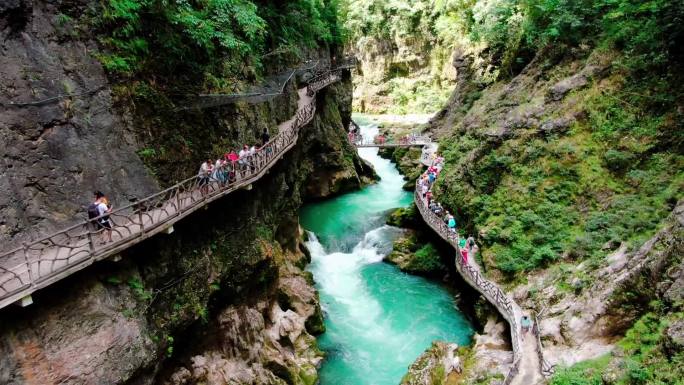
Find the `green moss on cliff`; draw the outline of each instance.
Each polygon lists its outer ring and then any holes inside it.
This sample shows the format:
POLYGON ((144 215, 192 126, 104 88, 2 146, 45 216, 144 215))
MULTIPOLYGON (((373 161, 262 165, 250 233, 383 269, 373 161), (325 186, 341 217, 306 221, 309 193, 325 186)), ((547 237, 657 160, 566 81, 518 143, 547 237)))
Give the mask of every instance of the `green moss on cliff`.
POLYGON ((338 8, 336 1, 324 3, 319 1, 299 0, 285 4, 276 1, 224 0, 212 0, 201 2, 163 2, 152 0, 109 0, 90 10, 90 24, 97 27, 100 42, 106 51, 96 55, 109 72, 120 75, 131 75, 141 72, 152 73, 159 77, 182 77, 196 80, 196 84, 186 83, 193 89, 234 91, 236 81, 257 76, 261 71, 262 65, 274 56, 295 57, 301 54, 301 48, 314 48, 342 44, 344 38, 337 18, 338 8))
POLYGON ((442 258, 438 251, 432 243, 426 243, 420 240, 416 233, 411 231, 394 242, 392 252, 385 257, 385 260, 396 265, 403 271, 413 274, 433 276, 446 273, 447 269, 443 263, 442 258))
POLYGON ((418 213, 415 203, 407 207, 394 210, 389 216, 386 222, 389 225, 397 227, 406 228, 415 228, 420 225, 422 220, 418 214, 418 213))
MULTIPOLYGON (((657 110, 642 96, 631 96, 634 87, 621 83, 621 74, 616 74, 570 95, 565 103, 548 103, 547 111, 515 101, 517 114, 535 114, 535 119, 521 119, 497 138, 487 139, 488 134, 500 130, 498 117, 480 117, 483 128, 459 129, 441 143, 448 166, 435 187, 440 200, 458 211, 470 228, 482 234, 485 259, 506 273, 533 269, 561 258, 602 258, 611 244, 626 242, 634 249, 653 234, 684 191, 684 157, 680 151, 683 141, 677 110, 657 110), (553 132, 545 132, 542 121, 566 126, 553 132), (577 118, 555 118, 554 113, 567 115, 570 110, 577 118)), ((498 98, 504 96, 495 88, 487 93, 466 115, 468 120, 482 108, 506 109, 498 98)), ((528 101, 543 96, 544 88, 532 88, 528 101)), ((524 74, 519 81, 526 82, 524 74)))

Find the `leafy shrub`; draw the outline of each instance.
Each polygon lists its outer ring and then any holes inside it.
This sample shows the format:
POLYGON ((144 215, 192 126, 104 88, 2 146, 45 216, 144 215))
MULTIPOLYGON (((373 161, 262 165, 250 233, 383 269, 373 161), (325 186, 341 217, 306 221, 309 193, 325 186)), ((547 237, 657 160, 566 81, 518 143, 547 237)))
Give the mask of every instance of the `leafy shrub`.
POLYGON ((179 69, 190 69, 202 75, 208 69, 226 76, 244 76, 244 68, 260 69, 262 58, 272 53, 292 53, 294 47, 315 47, 326 44, 342 44, 343 34, 337 20, 338 1, 302 0, 287 2, 248 0, 210 0, 199 2, 184 0, 170 2, 159 0, 106 0, 101 10, 95 11, 92 18, 99 30, 100 41, 112 54, 98 55, 108 71, 119 74, 130 75, 150 66, 155 73, 168 75, 180 72, 179 69))
POLYGON ((684 3, 675 1, 663 0, 501 0, 486 1, 471 0, 445 0, 440 2, 442 18, 439 31, 464 31, 469 34, 472 41, 485 43, 488 47, 492 62, 501 68, 500 74, 508 76, 517 73, 534 55, 540 48, 552 46, 556 48, 577 46, 583 43, 602 44, 620 49, 626 54, 625 65, 634 70, 646 70, 663 67, 669 62, 681 60, 683 51, 677 45, 684 34, 684 3))
POLYGON ((443 271, 445 268, 441 261, 441 258, 436 248, 430 242, 429 244, 424 245, 414 253, 414 256, 406 267, 406 269, 410 271, 426 272, 443 271))
POLYGON ((613 149, 609 149, 604 155, 605 160, 607 168, 608 168, 614 171, 621 171, 626 169, 634 163, 635 157, 632 153, 625 151, 621 151, 613 149))
POLYGON ((601 375, 610 360, 610 356, 605 356, 598 359, 583 362, 575 365, 570 368, 565 368, 558 370, 556 374, 552 377, 551 385, 603 385, 604 383, 601 375))

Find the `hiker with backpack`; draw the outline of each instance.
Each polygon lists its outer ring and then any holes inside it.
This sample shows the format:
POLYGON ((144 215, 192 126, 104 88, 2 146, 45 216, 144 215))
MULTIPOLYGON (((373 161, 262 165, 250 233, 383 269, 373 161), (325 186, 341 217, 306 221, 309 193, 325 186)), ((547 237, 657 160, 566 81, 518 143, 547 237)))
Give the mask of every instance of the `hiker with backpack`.
POLYGON ((91 219, 97 232, 102 232, 102 239, 101 244, 104 244, 108 242, 112 242, 112 225, 109 216, 105 215, 112 211, 111 205, 103 193, 99 191, 94 192, 95 201, 89 205, 87 212, 89 219, 91 219))

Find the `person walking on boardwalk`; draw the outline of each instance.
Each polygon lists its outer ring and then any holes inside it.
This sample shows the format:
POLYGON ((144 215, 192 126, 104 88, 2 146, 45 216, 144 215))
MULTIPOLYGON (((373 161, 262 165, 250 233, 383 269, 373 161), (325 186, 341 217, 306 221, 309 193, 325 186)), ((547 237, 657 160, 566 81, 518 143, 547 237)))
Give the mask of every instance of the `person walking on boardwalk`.
POLYGON ((207 161, 202 164, 198 172, 198 185, 200 189, 202 196, 207 195, 208 193, 210 178, 212 174, 213 170, 213 165, 211 159, 207 159, 207 161))
POLYGON ((447 221, 447 225, 448 227, 450 232, 454 234, 456 233, 456 221, 454 216, 450 214, 449 215, 447 221))
POLYGON ((530 330, 532 325, 532 322, 529 316, 525 315, 524 314, 521 320, 521 326, 523 334, 524 337, 530 330))
POLYGON ((268 155, 272 153, 272 146, 264 147, 267 145, 267 144, 270 140, 270 135, 267 130, 268 129, 264 128, 261 138, 262 142, 262 146, 260 147, 264 148, 265 147, 265 154, 268 155))
POLYGON ((268 143, 270 139, 270 136, 267 129, 265 127, 261 135, 262 147, 268 143))
POLYGON ((101 244, 104 244, 108 242, 112 242, 112 225, 108 213, 112 212, 111 205, 108 205, 108 201, 103 193, 97 190, 94 194, 95 199, 88 209, 88 213, 89 219, 94 219, 94 224, 97 231, 102 233, 102 239, 101 244))
POLYGON ((459 244, 459 248, 462 258, 463 264, 467 265, 468 264, 469 250, 467 246, 467 241, 464 239, 460 239, 459 244))
POLYGON ((227 170, 226 170, 228 162, 224 157, 219 157, 216 161, 214 165, 213 171, 212 178, 217 181, 221 184, 221 186, 225 185, 227 178, 227 170))
POLYGON ((247 159, 249 155, 250 152, 248 144, 244 144, 242 149, 239 151, 238 156, 239 154, 239 159, 238 163, 244 171, 247 169, 248 160, 247 159))

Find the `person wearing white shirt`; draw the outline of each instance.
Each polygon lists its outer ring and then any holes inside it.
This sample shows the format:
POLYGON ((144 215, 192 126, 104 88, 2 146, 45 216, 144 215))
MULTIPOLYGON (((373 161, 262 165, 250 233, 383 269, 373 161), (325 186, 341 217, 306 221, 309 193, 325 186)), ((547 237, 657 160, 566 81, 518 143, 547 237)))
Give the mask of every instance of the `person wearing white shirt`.
POLYGON ((213 170, 213 165, 211 159, 207 159, 207 161, 203 162, 198 172, 198 184, 200 191, 202 195, 206 195, 208 192, 208 187, 213 170))
POLYGON ((248 163, 247 157, 250 155, 249 147, 245 144, 238 154, 239 155, 239 159, 238 163, 242 166, 243 169, 245 169, 248 163))

